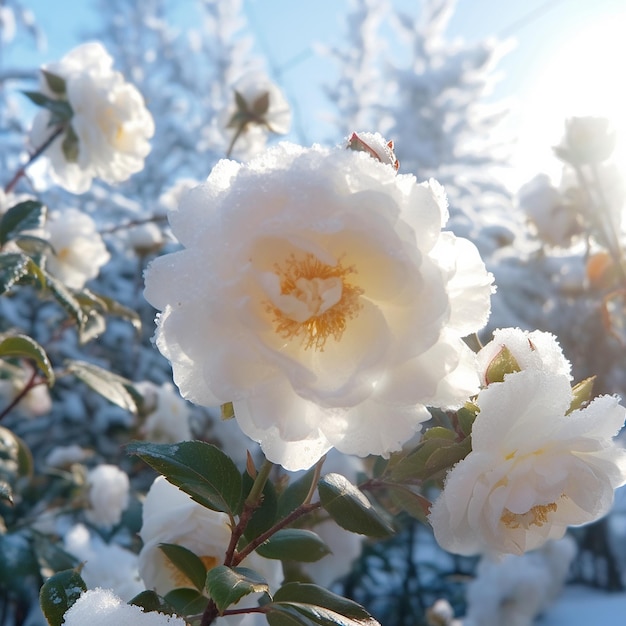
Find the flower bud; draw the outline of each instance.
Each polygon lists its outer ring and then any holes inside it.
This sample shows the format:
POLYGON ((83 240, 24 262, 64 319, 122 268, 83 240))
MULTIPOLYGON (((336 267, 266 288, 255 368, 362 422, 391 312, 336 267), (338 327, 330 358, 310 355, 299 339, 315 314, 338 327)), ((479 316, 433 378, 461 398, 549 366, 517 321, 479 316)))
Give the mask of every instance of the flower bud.
POLYGON ((353 132, 351 136, 348 138, 346 148, 356 151, 362 151, 367 153, 378 161, 392 165, 396 171, 399 169, 399 162, 394 153, 394 145, 393 141, 387 141, 378 133, 363 132, 359 133, 353 132))

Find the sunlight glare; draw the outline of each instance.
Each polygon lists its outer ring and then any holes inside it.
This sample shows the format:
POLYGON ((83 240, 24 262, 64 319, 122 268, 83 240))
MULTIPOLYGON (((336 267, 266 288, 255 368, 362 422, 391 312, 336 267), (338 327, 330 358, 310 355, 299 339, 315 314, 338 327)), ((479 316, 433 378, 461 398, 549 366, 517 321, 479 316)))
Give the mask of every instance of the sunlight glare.
POLYGON ((561 163, 553 156, 552 147, 560 142, 564 132, 565 120, 574 116, 603 116, 609 118, 618 136, 618 144, 613 158, 626 176, 626 12, 605 18, 593 24, 565 43, 554 56, 547 59, 543 72, 538 77, 527 98, 521 103, 523 116, 520 136, 514 159, 514 167, 519 171, 521 185, 540 171, 549 174, 557 184, 561 173, 561 163))

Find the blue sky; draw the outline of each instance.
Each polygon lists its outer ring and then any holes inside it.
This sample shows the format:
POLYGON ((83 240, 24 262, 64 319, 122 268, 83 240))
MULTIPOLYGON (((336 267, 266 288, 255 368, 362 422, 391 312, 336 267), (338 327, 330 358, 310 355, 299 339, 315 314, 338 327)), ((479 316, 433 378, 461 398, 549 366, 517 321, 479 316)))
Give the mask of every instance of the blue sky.
MULTIPOLYGON (((623 34, 626 30, 626 0, 526 0, 520 3, 501 0, 459 0, 448 30, 449 35, 471 41, 493 36, 516 39, 517 45, 498 65, 502 76, 493 97, 510 99, 513 110, 510 123, 512 132, 521 136, 516 158, 519 172, 512 184, 518 184, 530 176, 534 166, 549 170, 552 159, 550 146, 559 138, 564 116, 586 112, 575 110, 576 104, 587 100, 590 91, 596 91, 598 102, 612 102, 619 98, 618 83, 610 74, 619 72, 626 50, 623 34), (624 25, 605 43, 612 58, 604 59, 597 33, 591 39, 584 34, 595 25, 618 24, 624 25), (593 88, 584 91, 587 77, 575 67, 585 64, 576 53, 577 39, 589 59, 588 70, 594 78, 593 88), (573 50, 571 67, 561 58, 558 67, 553 64, 565 50, 573 50)), ((307 142, 328 140, 328 128, 323 121, 323 113, 327 105, 319 85, 334 71, 332 62, 313 53, 316 44, 329 45, 340 43, 343 32, 343 19, 349 4, 347 0, 244 0, 248 20, 258 45, 280 77, 289 99, 296 104, 306 125, 304 138, 307 142)), ((5 59, 6 65, 33 65, 58 58, 82 40, 87 29, 93 24, 94 14, 90 0, 24 0, 23 4, 32 8, 48 39, 48 49, 42 53, 33 47, 17 49, 14 55, 5 59)), ((413 13, 419 4, 416 0, 396 0, 398 5, 413 13)), ((180 0, 178 6, 181 10, 189 0, 180 0)), ((623 122, 626 129, 626 113, 623 122)))

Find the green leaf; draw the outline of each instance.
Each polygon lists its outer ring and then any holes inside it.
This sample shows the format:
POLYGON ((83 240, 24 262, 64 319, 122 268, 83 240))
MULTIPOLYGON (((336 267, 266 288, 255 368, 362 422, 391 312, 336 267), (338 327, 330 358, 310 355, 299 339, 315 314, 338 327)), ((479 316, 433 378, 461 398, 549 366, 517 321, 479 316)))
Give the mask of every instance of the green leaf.
POLYGON ((413 517, 423 523, 428 525, 428 515, 430 511, 431 502, 423 496, 414 492, 407 487, 402 485, 388 485, 389 494, 393 503, 413 517))
MULTIPOLYGON (((244 530, 244 536, 249 542, 270 528, 275 522, 277 518, 277 496, 275 488, 272 482, 268 481, 264 486, 260 505, 253 513, 244 530)), ((248 473, 244 472, 242 476, 243 493, 248 494, 252 486, 254 481, 248 473)))
POLYGON ((98 309, 99 313, 116 316, 131 322, 136 331, 140 331, 142 326, 140 317, 137 312, 123 305, 110 297, 100 294, 96 294, 90 290, 84 289, 77 295, 77 299, 82 303, 89 303, 98 309))
POLYGON ((236 604, 242 598, 252 593, 262 592, 269 593, 269 587, 265 579, 256 572, 247 568, 239 567, 229 567, 221 565, 208 571, 206 578, 206 588, 221 613, 232 604, 236 604))
POLYGON ((39 596, 40 604, 44 615, 50 626, 61 626, 64 621, 64 615, 69 609, 88 588, 77 570, 72 569, 59 572, 51 577, 45 582, 41 588, 39 596))
POLYGON ((128 602, 129 604, 143 608, 144 612, 159 612, 167 615, 171 615, 175 613, 174 609, 152 590, 145 590, 136 595, 128 602))
POLYGON ((73 319, 77 326, 78 330, 80 344, 87 343, 83 335, 83 330, 86 325, 88 320, 81 307, 80 303, 69 289, 60 281, 46 272, 45 275, 45 285, 55 299, 73 319))
POLYGON ((472 430, 474 421, 478 412, 478 407, 468 402, 466 405, 457 411, 457 415, 458 423, 465 437, 470 437, 472 430))
POLYGON ((312 626, 315 624, 302 614, 295 608, 287 604, 272 604, 268 606, 268 611, 266 614, 266 618, 269 626, 312 626))
POLYGON ((17 234, 26 230, 35 230, 41 228, 44 224, 47 212, 47 208, 41 202, 30 200, 18 203, 6 211, 0 220, 0 247, 5 244, 17 234))
POLYGON ((212 510, 226 512, 233 516, 240 511, 242 500, 242 482, 241 475, 232 460, 217 447, 202 441, 191 441, 175 444, 154 444, 142 442, 132 442, 126 448, 129 453, 137 455, 149 465, 166 477, 168 481, 177 486, 195 501, 212 510))
POLYGON ((574 411, 579 409, 591 401, 592 397, 594 384, 597 376, 592 376, 581 381, 572 387, 572 392, 573 398, 569 408, 566 414, 568 415, 574 411))
POLYGON ((422 441, 425 441, 429 439, 443 439, 448 440, 454 442, 457 437, 456 433, 452 430, 441 426, 436 426, 430 428, 425 431, 422 437, 422 441))
POLYGON ((276 592, 273 603, 266 606, 271 607, 278 605, 286 605, 294 608, 304 615, 314 623, 326 626, 336 625, 345 626, 381 626, 362 606, 351 600, 342 597, 316 585, 296 582, 286 584, 276 592))
POLYGON ((45 572, 67 570, 74 568, 78 565, 78 559, 64 550, 53 538, 37 531, 31 529, 32 544, 41 572, 45 572))
POLYGON ((159 547, 172 564, 192 583, 197 590, 201 592, 204 588, 207 570, 201 559, 188 549, 175 544, 161 543, 159 547))
POLYGON ((280 519, 285 517, 301 505, 305 500, 311 489, 315 475, 315 468, 311 468, 302 476, 289 484, 280 496, 278 502, 278 510, 277 515, 280 519))
POLYGON ((61 146, 65 159, 70 163, 77 163, 79 155, 79 142, 78 137, 71 125, 68 125, 61 146))
POLYGON ((105 369, 90 363, 79 361, 67 361, 66 366, 67 370, 95 391, 111 402, 134 414, 137 414, 137 406, 133 396, 129 389, 133 386, 130 381, 105 369))
POLYGON ((34 362, 44 374, 50 387, 55 383, 55 374, 49 359, 43 347, 27 335, 16 335, 7 337, 0 337, 0 358, 4 358, 11 357, 28 359, 34 362))
POLYGON ((35 104, 50 111, 54 120, 55 124, 62 123, 69 121, 73 115, 73 111, 68 101, 48 97, 44 93, 29 91, 25 91, 24 94, 26 96, 35 104))
POLYGON ((0 471, 10 483, 14 483, 19 477, 29 477, 33 475, 34 465, 32 454, 24 441, 17 435, 7 428, 0 426, 0 471))
POLYGON ((208 599, 195 589, 179 588, 168 592, 164 597, 164 601, 173 608, 175 613, 180 616, 195 615, 203 613, 208 603, 208 599))
POLYGON ((319 560, 332 552, 329 548, 315 532, 303 529, 281 529, 275 533, 272 537, 262 544, 256 549, 257 553, 266 558, 284 560, 294 560, 304 562, 314 562, 319 560))
POLYGON ((21 253, 2 253, 0 256, 0 294, 5 292, 12 287, 12 285, 25 276, 31 271, 32 262, 29 257, 21 253))
POLYGON ((322 477, 318 483, 318 491, 322 506, 341 527, 352 532, 377 537, 387 537, 393 533, 393 529, 388 523, 377 511, 363 493, 343 476, 339 474, 331 473, 322 477))
POLYGON ((48 86, 52 92, 58 95, 64 95, 66 91, 66 82, 63 78, 44 69, 40 69, 41 72, 45 79, 48 86))
POLYGON ((494 382, 503 382, 505 375, 510 373, 519 372, 521 369, 517 361, 509 348, 504 344, 501 349, 492 360, 487 367, 485 374, 485 379, 488 385, 494 382))

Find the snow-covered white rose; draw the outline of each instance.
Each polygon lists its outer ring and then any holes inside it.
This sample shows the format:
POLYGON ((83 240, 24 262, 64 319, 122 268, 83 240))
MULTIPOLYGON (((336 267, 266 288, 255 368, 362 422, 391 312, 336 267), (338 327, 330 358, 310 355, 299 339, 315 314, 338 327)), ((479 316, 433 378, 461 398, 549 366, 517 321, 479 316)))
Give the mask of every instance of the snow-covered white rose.
POLYGON ((488 373, 490 367, 502 352, 506 348, 521 370, 531 369, 552 374, 559 374, 571 379, 571 364, 565 357, 556 337, 550 333, 537 330, 531 332, 522 330, 518 328, 503 328, 494 330, 492 340, 483 347, 477 354, 477 362, 483 384, 489 384, 488 373))
POLYGON ((104 527, 110 527, 119 523, 123 512, 129 504, 129 480, 127 474, 116 466, 108 464, 101 464, 89 471, 87 478, 89 489, 89 501, 91 508, 86 513, 88 519, 97 525, 104 527))
MULTIPOLYGON (((59 61, 42 67, 46 72, 65 81, 64 91, 54 91, 43 73, 40 82, 40 92, 51 98, 67 102, 73 113, 68 127, 44 152, 51 162, 55 182, 73 193, 83 193, 89 189, 93 178, 97 177, 109 183, 124 181, 131 175, 143 169, 144 160, 150 151, 149 140, 154 133, 154 123, 139 91, 118 72, 113 70, 113 60, 100 43, 90 42, 73 49, 59 61)), ((41 146, 56 132, 57 124, 51 123, 51 112, 42 108, 33 122, 31 141, 35 149, 41 146)))
POLYGON ((189 420, 191 412, 190 407, 181 397, 177 389, 170 382, 159 386, 147 381, 143 381, 134 385, 142 395, 147 406, 147 416, 141 427, 141 433, 146 440, 158 443, 173 443, 191 439, 189 420))
POLYGON ((505 377, 504 382, 490 385, 479 394, 476 403, 480 409, 472 429, 472 451, 448 473, 443 490, 431 509, 430 519, 437 540, 442 547, 450 552, 467 555, 488 551, 518 554, 539 547, 549 539, 561 538, 569 525, 581 525, 598 519, 611 509, 614 489, 626 482, 626 452, 611 440, 624 424, 626 411, 612 395, 595 398, 587 407, 566 414, 573 397, 567 377, 529 369, 505 377))
POLYGON ((307 469, 332 447, 351 455, 388 454, 400 448, 430 416, 425 406, 459 407, 479 386, 474 355, 460 338, 483 327, 489 312, 492 279, 473 244, 441 229, 448 216, 443 193, 437 182, 418 184, 412 175, 397 175, 395 169, 362 152, 316 146, 308 149, 284 142, 244 165, 225 159, 216 166, 205 184, 191 191, 169 216, 173 232, 186 249, 156 259, 146 271, 146 299, 160 311, 155 344, 172 363, 175 381, 185 399, 210 407, 232 400, 237 420, 245 434, 260 442, 267 457, 289 470, 307 469))
POLYGON ((65 535, 63 541, 64 549, 84 564, 81 570, 81 576, 88 588, 93 589, 98 587, 110 589, 124 601, 128 601, 145 589, 139 578, 136 554, 113 542, 106 544, 99 535, 91 533, 84 524, 76 524, 69 529, 65 535))
POLYGON ((72 289, 82 289, 88 280, 95 278, 99 274, 100 268, 109 261, 110 255, 101 236, 98 232, 94 221, 90 216, 75 208, 70 208, 60 211, 54 211, 50 213, 43 229, 31 232, 36 236, 47 240, 53 250, 46 255, 46 271, 72 289))
POLYGON ((157 612, 144 612, 141 606, 125 604, 112 590, 97 588, 84 593, 80 597, 65 614, 63 624, 65 626, 110 626, 114 624, 118 626, 186 626, 185 620, 176 616, 167 615, 157 612))
MULTIPOLYGON (((173 589, 181 587, 193 587, 190 581, 172 565, 159 547, 163 543, 175 544, 186 548, 198 556, 208 569, 222 564, 231 536, 228 515, 210 510, 193 501, 189 496, 160 476, 155 479, 146 497, 143 507, 143 522, 140 534, 144 544, 139 555, 139 572, 147 588, 154 589, 159 595, 164 595, 173 589)), ((263 576, 272 590, 276 590, 282 581, 282 569, 280 562, 263 558, 253 553, 241 562, 241 566, 250 568, 263 576)), ((236 608, 253 606, 244 599, 236 608)))

